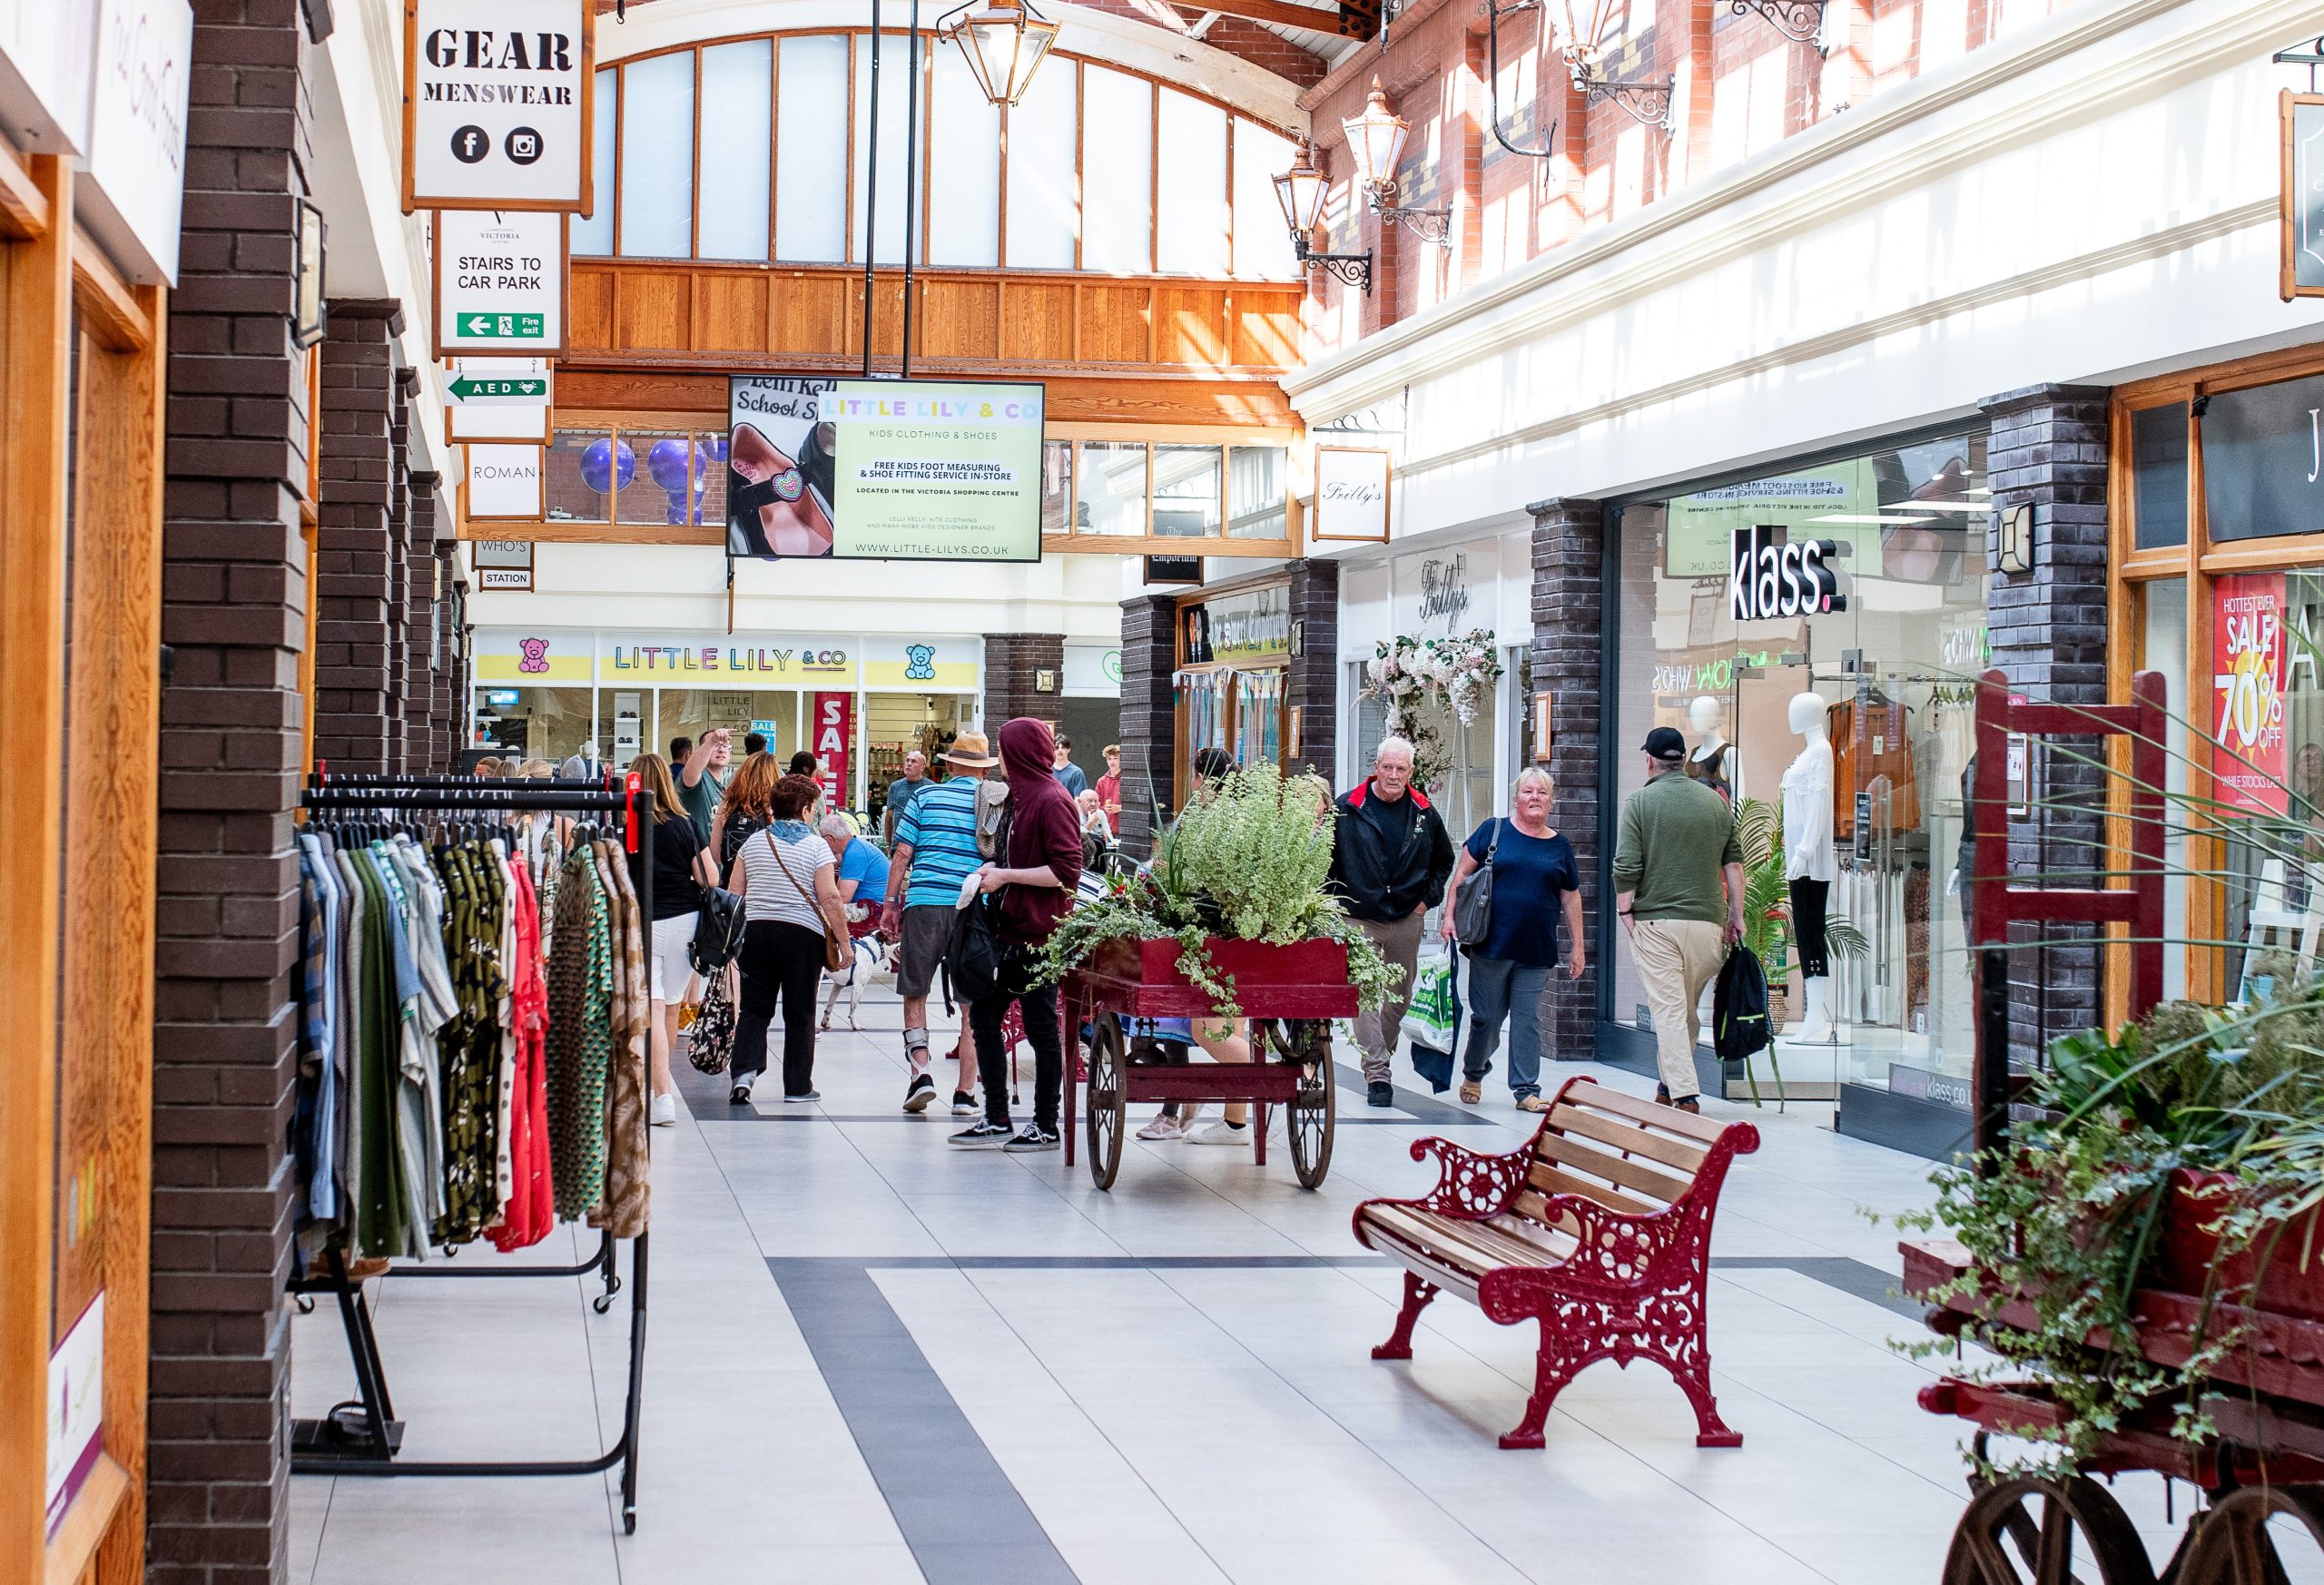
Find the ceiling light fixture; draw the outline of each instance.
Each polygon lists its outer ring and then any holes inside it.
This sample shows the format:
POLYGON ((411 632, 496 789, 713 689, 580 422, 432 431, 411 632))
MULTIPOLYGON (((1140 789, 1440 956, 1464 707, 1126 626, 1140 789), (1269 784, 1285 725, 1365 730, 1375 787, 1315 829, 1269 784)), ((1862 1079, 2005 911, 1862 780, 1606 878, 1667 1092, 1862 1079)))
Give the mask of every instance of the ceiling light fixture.
POLYGON ((935 34, 959 46, 990 103, 1013 106, 1021 101, 1036 71, 1055 42, 1059 25, 1041 16, 1027 0, 988 0, 980 6, 973 0, 938 19, 935 34))

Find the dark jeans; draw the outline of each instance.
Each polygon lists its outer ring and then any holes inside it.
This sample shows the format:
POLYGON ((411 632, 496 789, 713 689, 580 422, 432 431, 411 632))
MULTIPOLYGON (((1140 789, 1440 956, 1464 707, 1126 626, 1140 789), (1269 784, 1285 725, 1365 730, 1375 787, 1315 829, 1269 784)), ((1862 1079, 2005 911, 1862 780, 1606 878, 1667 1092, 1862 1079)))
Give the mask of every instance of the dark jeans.
POLYGON ((1057 987, 1028 988, 1025 983, 1030 963, 1019 961, 1004 968, 1000 995, 973 1003, 968 1009, 989 1122, 1009 1126, 1008 1058, 1000 1029, 1010 1001, 1019 1005, 1027 1039, 1036 1058, 1035 1121, 1051 1133, 1058 1129, 1064 1069, 1057 987))
POLYGON ((780 996, 783 1019, 783 1083, 785 1095, 798 1095, 812 1089, 815 1037, 814 1004, 824 960, 823 933, 784 920, 753 920, 747 923, 738 959, 741 973, 739 1018, 732 1056, 732 1076, 736 1081, 766 1069, 769 1027, 780 996))
POLYGON ((1475 956, 1468 960, 1470 1028, 1463 1059, 1465 1078, 1480 1082, 1490 1071, 1504 1022, 1510 1027, 1509 1083, 1512 1097, 1538 1095, 1541 1052, 1540 1002, 1551 970, 1475 956))

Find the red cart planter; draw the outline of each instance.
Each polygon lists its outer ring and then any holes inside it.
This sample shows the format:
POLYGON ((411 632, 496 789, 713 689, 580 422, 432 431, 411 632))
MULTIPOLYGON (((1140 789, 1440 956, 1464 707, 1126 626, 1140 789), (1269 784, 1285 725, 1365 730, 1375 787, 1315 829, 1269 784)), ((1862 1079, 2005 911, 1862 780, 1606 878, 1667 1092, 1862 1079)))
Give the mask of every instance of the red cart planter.
MULTIPOLYGON (((2286 1578, 2275 1547, 2292 1525, 2324 1545, 2324 1245, 2314 1213, 2260 1235, 2251 1248, 2221 1261, 2217 1236, 2207 1229, 2227 1207, 2224 1177, 2183 1171, 2174 1175, 2158 1248, 2131 1297, 2132 1335, 2089 1339, 2173 1369, 2185 1366, 2206 1337, 2235 1336, 2236 1344, 2204 1373, 2203 1407, 2217 1431, 2192 1443, 2171 1434, 2176 1399, 2138 1408, 2100 1439, 2081 1476, 2064 1482, 2028 1477, 1974 1486, 1944 1577, 1949 1585, 1987 1585, 2014 1552, 2036 1579, 2062 1578, 2070 1554, 2099 1585, 2146 1585, 2158 1577, 2128 1517, 2092 1476, 2145 1470, 2191 1482, 2206 1491, 2211 1504, 2188 1526, 2162 1578, 2181 1585, 2242 1585, 2286 1578)), ((2048 1386, 2037 1381, 1975 1381, 1946 1377, 1919 1393, 1924 1409, 1971 1422, 1984 1437, 2056 1426, 2063 1418, 2048 1386)), ((1951 1334, 1973 1316, 2030 1331, 2040 1324, 2033 1304, 2016 1293, 1950 1295, 1930 1318, 1931 1327, 1951 1334)), ((1926 1297, 1946 1288, 1972 1267, 1962 1245, 1934 1240, 1903 1242, 1905 1292, 1926 1297)))
MULTIPOLYGON (((1131 1102, 1246 1102, 1257 1108, 1253 1122, 1256 1161, 1265 1166, 1270 1107, 1284 1106, 1294 1167, 1302 1187, 1317 1187, 1328 1172, 1336 1111, 1328 1020, 1355 1014, 1358 994, 1349 980, 1345 947, 1324 939, 1283 945, 1213 937, 1206 944, 1216 974, 1231 982, 1244 1018, 1254 1022, 1254 1061, 1248 1064, 1207 1063, 1169 1064, 1134 1060, 1122 1026, 1125 1018, 1216 1018, 1213 999, 1179 971, 1177 940, 1118 938, 1101 942, 1063 981, 1059 1012, 1068 1050, 1079 1048, 1079 1029, 1088 1025, 1087 1144, 1090 1174, 1098 1187, 1109 1190, 1118 1173, 1131 1102)), ((1076 1082, 1069 1072, 1064 1088, 1062 1129, 1068 1165, 1075 1159, 1076 1082)))

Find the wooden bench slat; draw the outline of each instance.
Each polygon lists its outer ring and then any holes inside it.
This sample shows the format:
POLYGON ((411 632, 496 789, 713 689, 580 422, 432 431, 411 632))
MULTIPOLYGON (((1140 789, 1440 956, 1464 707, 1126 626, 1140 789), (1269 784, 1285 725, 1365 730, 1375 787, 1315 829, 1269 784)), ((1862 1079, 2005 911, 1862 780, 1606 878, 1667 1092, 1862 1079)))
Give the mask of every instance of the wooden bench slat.
POLYGON ((1382 1238, 1377 1251, 1411 1273, 1474 1304, 1478 1302, 1479 1277, 1441 1262, 1392 1236, 1382 1238))
POLYGON ((1474 1225, 1402 1207, 1374 1207, 1369 1218, 1393 1237, 1435 1255, 1455 1268, 1464 1270, 1474 1277, 1507 1263, 1500 1254, 1465 1235, 1474 1225))
POLYGON ((1528 1182, 1546 1194, 1561 1193, 1590 1199, 1610 1210, 1626 1215, 1652 1215, 1664 1207, 1611 1186, 1578 1176, 1537 1158, 1528 1176, 1528 1182))
POLYGON ((1601 1142, 1619 1151, 1647 1157, 1691 1179, 1708 1156, 1708 1150, 1682 1138, 1658 1133, 1635 1123, 1568 1105, 1558 1105, 1549 1115, 1550 1127, 1601 1142))
POLYGON ((1488 1219, 1484 1225, 1521 1246, 1533 1259, 1562 1264, 1580 1247, 1577 1234, 1548 1222, 1545 1218, 1505 1212, 1488 1219))
POLYGON ((1590 1080, 1577 1083, 1566 1097, 1569 1102, 1615 1113, 1636 1122, 1696 1140, 1708 1147, 1717 1143, 1726 1125, 1710 1118, 1645 1099, 1640 1099, 1590 1080))
POLYGON ((1545 1129, 1535 1145, 1537 1172, 1543 1158, 1571 1172, 1599 1178, 1637 1192, 1667 1206, 1684 1198, 1692 1180, 1676 1177, 1646 1164, 1620 1157, 1567 1136, 1545 1129))

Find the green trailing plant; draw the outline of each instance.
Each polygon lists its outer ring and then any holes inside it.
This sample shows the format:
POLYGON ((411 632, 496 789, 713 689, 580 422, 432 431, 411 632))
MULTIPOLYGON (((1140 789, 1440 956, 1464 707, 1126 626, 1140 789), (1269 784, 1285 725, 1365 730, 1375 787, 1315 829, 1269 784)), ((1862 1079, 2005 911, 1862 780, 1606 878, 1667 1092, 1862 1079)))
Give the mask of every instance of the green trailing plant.
POLYGON ((1364 1009, 1378 1008, 1402 981, 1403 971, 1387 962, 1326 891, 1334 829, 1329 786, 1312 773, 1285 778, 1273 764, 1262 764, 1220 778, 1159 832, 1153 861, 1143 873, 1110 876, 1102 896, 1083 901, 1059 923, 1044 950, 1039 972, 1044 983, 1058 980, 1108 939, 1170 940, 1179 944, 1178 969, 1226 1019, 1242 1015, 1232 976, 1216 970, 1206 943, 1215 935, 1282 945, 1322 938, 1340 941, 1347 950, 1350 978, 1364 1009))

